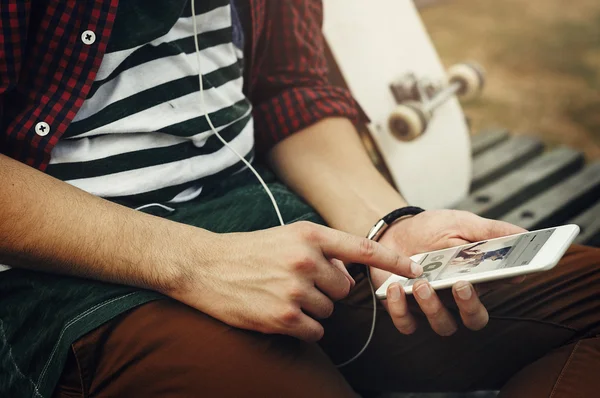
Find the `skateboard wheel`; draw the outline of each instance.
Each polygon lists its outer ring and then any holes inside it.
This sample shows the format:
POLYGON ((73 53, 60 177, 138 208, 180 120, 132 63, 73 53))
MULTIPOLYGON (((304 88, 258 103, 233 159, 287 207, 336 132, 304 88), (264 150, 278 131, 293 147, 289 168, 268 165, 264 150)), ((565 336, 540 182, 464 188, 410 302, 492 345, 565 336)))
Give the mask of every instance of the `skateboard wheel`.
POLYGON ((427 127, 431 117, 430 114, 424 111, 420 103, 416 102, 405 102, 395 108, 390 115, 388 121, 388 127, 393 136, 399 140, 404 141, 411 141, 423 134, 427 127))
POLYGON ((456 82, 461 86, 457 94, 461 97, 467 99, 472 99, 480 94, 485 84, 485 71, 481 66, 475 63, 462 63, 451 66, 447 73, 450 84, 456 82))

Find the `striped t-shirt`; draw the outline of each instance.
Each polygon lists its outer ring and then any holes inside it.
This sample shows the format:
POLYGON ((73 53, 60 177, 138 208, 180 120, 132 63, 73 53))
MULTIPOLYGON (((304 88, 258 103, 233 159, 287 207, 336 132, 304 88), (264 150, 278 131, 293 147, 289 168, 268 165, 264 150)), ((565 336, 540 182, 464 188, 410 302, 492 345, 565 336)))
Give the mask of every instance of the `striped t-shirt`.
POLYGON ((47 173, 93 194, 113 200, 134 200, 139 203, 183 201, 197 197, 206 181, 236 172, 244 167, 242 162, 212 134, 200 106, 199 85, 193 31, 193 17, 197 23, 206 110, 220 134, 241 154, 250 160, 253 155, 254 138, 250 104, 242 92, 242 32, 231 0, 195 0, 196 16, 192 16, 189 1, 165 0, 149 4, 144 0, 129 0, 120 2, 116 21, 107 50, 89 95, 66 132, 53 150, 47 173))

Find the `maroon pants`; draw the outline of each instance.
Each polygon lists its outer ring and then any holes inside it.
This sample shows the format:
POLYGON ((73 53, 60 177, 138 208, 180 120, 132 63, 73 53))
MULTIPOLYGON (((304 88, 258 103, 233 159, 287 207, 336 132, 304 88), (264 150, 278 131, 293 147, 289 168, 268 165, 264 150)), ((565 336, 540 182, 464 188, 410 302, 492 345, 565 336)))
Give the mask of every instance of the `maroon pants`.
POLYGON ((318 346, 284 336, 272 336, 236 329, 181 304, 166 300, 149 303, 122 315, 85 336, 75 343, 55 395, 59 397, 344 397, 355 396, 354 389, 380 391, 461 391, 485 389, 501 389, 501 397, 600 397, 600 250, 574 246, 554 270, 529 277, 521 285, 507 285, 481 297, 490 313, 489 325, 480 332, 472 332, 462 326, 454 336, 443 338, 433 333, 422 316, 418 331, 409 337, 398 333, 384 310, 379 310, 376 332, 370 347, 356 362, 339 370, 333 365, 351 357, 360 349, 369 333, 372 313, 370 292, 365 279, 360 280, 349 298, 337 304, 335 314, 325 322, 325 336, 318 346))

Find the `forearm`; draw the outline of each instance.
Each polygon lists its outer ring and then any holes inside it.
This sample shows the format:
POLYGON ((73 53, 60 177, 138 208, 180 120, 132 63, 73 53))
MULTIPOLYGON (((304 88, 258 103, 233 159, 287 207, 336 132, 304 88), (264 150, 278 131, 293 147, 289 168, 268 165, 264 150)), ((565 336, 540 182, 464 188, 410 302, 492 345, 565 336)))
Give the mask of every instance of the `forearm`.
POLYGON ((212 235, 205 231, 141 213, 96 197, 4 156, 0 154, 0 264, 43 271, 66 274, 131 285, 161 291, 171 288, 170 284, 177 282, 180 262, 192 256, 191 249, 201 253, 203 249, 190 247, 191 240, 203 242, 201 234, 212 235))
POLYGON ((375 221, 392 210, 406 205, 404 199, 381 175, 373 165, 366 152, 354 127, 347 119, 339 118, 326 119, 295 134, 276 145, 269 154, 269 161, 273 169, 283 181, 312 205, 332 227, 359 235, 365 235, 375 221))

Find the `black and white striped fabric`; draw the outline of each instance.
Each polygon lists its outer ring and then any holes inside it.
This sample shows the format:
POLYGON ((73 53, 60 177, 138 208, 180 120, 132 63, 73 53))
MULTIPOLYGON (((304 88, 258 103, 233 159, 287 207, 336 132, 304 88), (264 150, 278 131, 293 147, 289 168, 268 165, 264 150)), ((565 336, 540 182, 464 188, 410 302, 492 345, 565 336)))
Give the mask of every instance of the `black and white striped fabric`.
POLYGON ((93 194, 115 200, 134 200, 139 203, 186 201, 198 196, 206 179, 219 178, 243 169, 243 163, 212 134, 200 106, 199 85, 193 31, 193 17, 197 22, 206 109, 220 134, 241 154, 249 160, 253 157, 254 140, 251 105, 242 92, 242 58, 241 43, 233 43, 241 31, 229 0, 195 0, 196 16, 192 16, 189 2, 173 0, 149 7, 145 0, 130 0, 120 3, 116 22, 109 45, 91 91, 72 123, 53 151, 47 173, 93 194))

